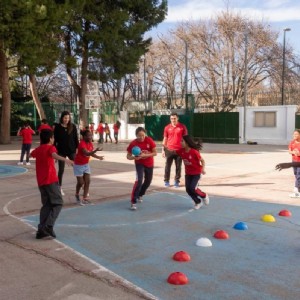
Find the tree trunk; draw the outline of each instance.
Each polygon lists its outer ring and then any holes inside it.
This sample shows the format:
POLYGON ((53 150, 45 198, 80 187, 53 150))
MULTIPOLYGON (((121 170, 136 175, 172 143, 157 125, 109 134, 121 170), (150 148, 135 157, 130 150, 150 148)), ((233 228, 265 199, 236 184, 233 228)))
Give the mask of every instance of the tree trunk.
POLYGON ((0 138, 0 143, 3 144, 7 144, 11 143, 10 131, 11 129, 10 123, 11 117, 11 96, 9 86, 9 78, 8 71, 7 60, 4 49, 3 48, 3 43, 4 42, 0 41, 0 79, 1 85, 0 83, 2 94, 2 111, 1 115, 0 138))
POLYGON ((31 93, 33 98, 33 100, 36 106, 38 114, 39 114, 40 120, 45 119, 46 119, 44 110, 42 106, 38 96, 37 89, 36 78, 34 74, 29 74, 30 88, 31 93))

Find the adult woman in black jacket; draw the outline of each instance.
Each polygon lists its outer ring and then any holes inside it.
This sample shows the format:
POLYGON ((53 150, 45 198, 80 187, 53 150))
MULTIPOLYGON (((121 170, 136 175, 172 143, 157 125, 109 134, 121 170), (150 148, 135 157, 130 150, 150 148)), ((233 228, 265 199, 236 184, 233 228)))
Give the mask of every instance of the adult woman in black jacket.
MULTIPOLYGON (((54 131, 54 145, 57 149, 59 155, 63 157, 67 157, 71 160, 75 160, 74 159, 79 142, 78 139, 78 135, 76 126, 71 122, 71 114, 67 111, 62 111, 59 124, 56 124, 54 131)), ((64 171, 65 165, 65 161, 58 161, 58 173, 59 185, 62 186, 62 179, 64 171)), ((62 195, 64 195, 62 188, 61 190, 62 195)))

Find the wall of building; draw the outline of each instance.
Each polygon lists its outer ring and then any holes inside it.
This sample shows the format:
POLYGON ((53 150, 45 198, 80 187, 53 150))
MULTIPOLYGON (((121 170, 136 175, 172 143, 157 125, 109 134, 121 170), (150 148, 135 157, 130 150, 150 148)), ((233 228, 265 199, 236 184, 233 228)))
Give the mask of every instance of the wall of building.
POLYGON ((239 122, 239 132, 240 138, 239 142, 244 143, 248 141, 256 142, 260 144, 287 145, 292 138, 293 131, 295 130, 295 120, 297 109, 297 105, 284 105, 282 106, 266 106, 250 107, 246 107, 246 115, 244 115, 244 107, 238 107, 239 115, 240 115, 239 122), (254 127, 255 112, 276 112, 276 127, 254 127))

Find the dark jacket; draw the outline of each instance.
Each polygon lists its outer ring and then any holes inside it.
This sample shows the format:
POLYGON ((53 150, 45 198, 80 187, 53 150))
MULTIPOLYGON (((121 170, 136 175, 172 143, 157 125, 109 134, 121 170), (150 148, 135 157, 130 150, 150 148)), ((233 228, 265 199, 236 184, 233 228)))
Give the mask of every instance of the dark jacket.
POLYGON ((72 126, 73 126, 72 130, 69 135, 68 130, 68 129, 64 127, 60 124, 56 124, 55 128, 54 129, 54 145, 57 149, 59 155, 66 156, 70 155, 75 153, 79 143, 78 138, 77 129, 75 125, 73 123, 72 126))

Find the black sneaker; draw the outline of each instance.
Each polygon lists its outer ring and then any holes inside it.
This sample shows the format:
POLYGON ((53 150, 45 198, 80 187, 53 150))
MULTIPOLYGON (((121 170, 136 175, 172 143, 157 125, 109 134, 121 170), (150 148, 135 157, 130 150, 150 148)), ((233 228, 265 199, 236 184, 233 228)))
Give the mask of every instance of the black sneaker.
POLYGON ((40 239, 51 236, 43 230, 38 230, 36 233, 36 239, 40 239))
POLYGON ((54 238, 56 238, 56 235, 53 229, 53 227, 47 227, 47 225, 44 229, 44 232, 50 236, 54 238))

